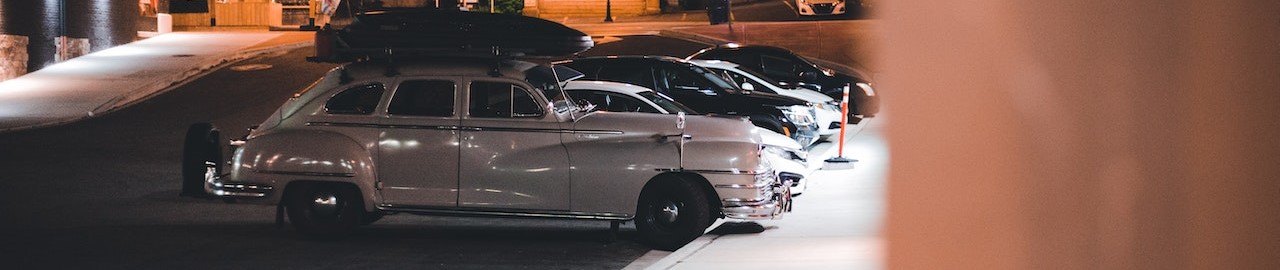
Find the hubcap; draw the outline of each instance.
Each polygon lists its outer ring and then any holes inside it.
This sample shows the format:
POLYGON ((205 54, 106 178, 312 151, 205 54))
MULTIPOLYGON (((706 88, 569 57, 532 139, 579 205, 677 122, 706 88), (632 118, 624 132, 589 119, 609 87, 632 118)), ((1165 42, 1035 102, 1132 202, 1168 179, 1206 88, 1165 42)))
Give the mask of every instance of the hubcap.
POLYGON ((317 217, 329 219, 336 218, 339 212, 339 202, 335 195, 331 193, 317 193, 313 198, 311 208, 313 213, 317 217))
POLYGON ((661 204, 662 208, 658 211, 657 216, 658 220, 666 224, 670 224, 675 223, 679 216, 679 207, 675 202, 667 201, 661 204))

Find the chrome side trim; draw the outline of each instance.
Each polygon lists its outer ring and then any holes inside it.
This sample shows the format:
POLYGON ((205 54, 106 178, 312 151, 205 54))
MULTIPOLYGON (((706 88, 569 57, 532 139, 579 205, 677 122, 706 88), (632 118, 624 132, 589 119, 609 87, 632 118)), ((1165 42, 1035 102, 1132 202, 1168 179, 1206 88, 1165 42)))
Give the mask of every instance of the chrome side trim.
POLYGON ((330 173, 308 172, 280 171, 271 171, 259 170, 255 173, 270 174, 290 175, 303 176, 326 177, 354 177, 356 173, 330 173))
POLYGON ((694 173, 717 174, 740 175, 756 175, 761 173, 761 172, 746 170, 692 170, 688 169, 668 168, 660 168, 654 170, 661 172, 690 172, 694 173))
POLYGON ((308 122, 304 124, 307 126, 319 126, 342 127, 350 127, 371 128, 378 128, 382 125, 371 124, 353 123, 331 122, 308 122))
POLYGON ((717 184, 719 185, 714 185, 714 188, 721 188, 740 189, 758 189, 759 187, 760 186, 752 185, 751 185, 729 184, 717 184))
POLYGON ((624 134, 624 131, 612 130, 582 130, 560 129, 515 128, 493 127, 457 126, 419 125, 396 125, 374 124, 351 123, 335 122, 308 122, 304 125, 313 126, 346 127, 369 128, 408 129, 452 130, 478 131, 501 132, 522 132, 545 133, 589 134, 616 135, 624 134))
POLYGON ((447 208, 427 207, 409 206, 386 204, 382 204, 377 207, 380 211, 395 212, 399 212, 428 215, 479 217, 515 217, 538 218, 564 218, 579 219, 602 220, 630 220, 635 217, 629 214, 609 213, 596 213, 561 211, 546 211, 515 209, 491 209, 469 208, 447 208))

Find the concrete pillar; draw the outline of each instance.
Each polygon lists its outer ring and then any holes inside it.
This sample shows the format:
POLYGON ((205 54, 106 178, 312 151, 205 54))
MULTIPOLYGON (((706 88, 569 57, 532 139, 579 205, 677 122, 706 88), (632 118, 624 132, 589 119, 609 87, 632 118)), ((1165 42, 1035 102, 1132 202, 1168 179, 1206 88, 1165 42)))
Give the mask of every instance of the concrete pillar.
POLYGON ((1280 53, 1275 52, 1280 40, 1280 2, 1241 0, 930 1, 926 0, 877 1, 884 50, 879 61, 885 70, 878 84, 887 106, 891 157, 886 231, 889 269, 1280 269, 1280 229, 1280 133, 1280 53))
POLYGON ((24 0, 22 1, 0 1, 0 34, 5 35, 27 37, 25 71, 31 72, 60 61, 133 41, 136 37, 138 13, 137 1, 118 0, 24 0))
POLYGON ((27 1, 0 1, 0 34, 25 37, 27 41, 26 46, 27 59, 23 70, 29 72, 34 71, 56 62, 55 56, 57 51, 57 39, 60 35, 60 30, 63 22, 58 18, 62 8, 60 1, 56 0, 29 0, 27 1))
POLYGON ((2 81, 18 77, 27 73, 27 66, 28 56, 27 47, 29 42, 27 36, 9 35, 0 34, 0 81, 2 81))

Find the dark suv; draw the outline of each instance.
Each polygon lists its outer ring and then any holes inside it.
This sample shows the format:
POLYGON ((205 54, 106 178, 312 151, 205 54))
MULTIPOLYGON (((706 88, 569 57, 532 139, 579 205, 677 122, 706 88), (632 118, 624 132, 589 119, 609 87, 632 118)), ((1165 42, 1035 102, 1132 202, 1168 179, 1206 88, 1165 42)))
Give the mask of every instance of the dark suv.
POLYGON ((587 80, 611 81, 629 83, 649 88, 667 95, 700 113, 707 113, 746 116, 757 126, 789 136, 804 145, 809 145, 817 141, 818 135, 812 105, 800 99, 757 91, 744 91, 711 71, 678 58, 662 56, 611 56, 574 59, 561 63, 584 73, 587 80))
POLYGON ((844 86, 850 86, 850 115, 855 116, 872 117, 879 112, 879 98, 871 87, 869 78, 852 69, 831 63, 819 64, 815 61, 798 55, 787 49, 772 46, 727 44, 701 50, 687 58, 692 59, 721 60, 737 63, 742 67, 761 73, 778 82, 782 87, 808 87, 834 98, 838 101, 842 99, 844 86))

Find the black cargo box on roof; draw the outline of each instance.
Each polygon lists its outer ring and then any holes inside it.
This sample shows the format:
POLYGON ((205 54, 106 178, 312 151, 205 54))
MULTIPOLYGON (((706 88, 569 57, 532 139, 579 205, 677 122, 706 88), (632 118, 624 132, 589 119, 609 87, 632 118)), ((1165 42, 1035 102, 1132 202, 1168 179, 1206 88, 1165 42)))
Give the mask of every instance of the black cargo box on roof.
POLYGON ((341 29, 327 29, 317 33, 317 57, 311 60, 326 61, 347 61, 360 58, 399 55, 445 54, 450 55, 482 54, 504 56, 548 57, 571 55, 591 48, 594 44, 590 37, 584 33, 555 22, 527 16, 430 9, 371 10, 357 15, 351 24, 341 29), (323 55, 322 46, 330 46, 334 55, 323 55), (332 41, 331 45, 320 44, 332 41), (332 35, 326 38, 319 35, 332 35))

